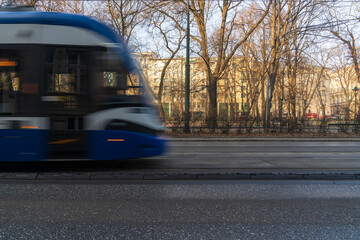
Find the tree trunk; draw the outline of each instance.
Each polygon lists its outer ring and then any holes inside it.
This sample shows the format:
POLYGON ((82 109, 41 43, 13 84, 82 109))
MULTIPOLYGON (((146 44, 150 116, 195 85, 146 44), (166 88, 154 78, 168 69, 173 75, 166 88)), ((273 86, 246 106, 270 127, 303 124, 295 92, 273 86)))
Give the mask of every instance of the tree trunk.
POLYGON ((214 132, 217 127, 217 79, 210 75, 208 78, 209 80, 208 93, 209 97, 208 114, 207 118, 208 122, 208 126, 210 129, 210 130, 214 132))
POLYGON ((275 84, 276 77, 277 71, 277 50, 278 46, 277 44, 278 42, 276 34, 277 20, 277 6, 276 1, 274 1, 273 8, 271 24, 271 50, 270 54, 271 54, 268 80, 271 83, 268 83, 266 101, 267 105, 266 112, 265 130, 267 131, 270 126, 270 120, 271 106, 275 84))

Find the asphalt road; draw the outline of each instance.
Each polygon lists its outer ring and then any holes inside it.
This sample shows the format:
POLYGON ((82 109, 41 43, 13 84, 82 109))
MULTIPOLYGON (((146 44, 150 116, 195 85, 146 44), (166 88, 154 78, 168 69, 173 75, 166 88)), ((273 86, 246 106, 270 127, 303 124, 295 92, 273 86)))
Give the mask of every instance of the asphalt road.
POLYGON ((293 173, 297 174, 320 173, 344 173, 360 176, 360 141, 317 141, 313 142, 301 141, 189 141, 174 141, 170 143, 170 149, 165 155, 148 158, 111 161, 73 161, 63 160, 29 163, 0 163, 0 179, 9 177, 9 173, 31 173, 24 177, 20 174, 18 178, 33 179, 38 178, 39 174, 56 173, 88 173, 83 179, 91 179, 91 174, 133 173, 146 174, 173 173, 187 174, 246 173, 293 173))
POLYGON ((165 156, 151 158, 151 163, 158 167, 165 168, 238 168, 244 169, 248 168, 277 169, 360 169, 360 142, 332 142, 320 141, 314 142, 280 141, 257 141, 252 142, 240 141, 186 141, 182 142, 172 142, 170 145, 170 150, 165 156))
POLYGON ((30 181, 8 182, 1 180, 0 185, 0 239, 327 239, 360 239, 360 181, 352 181, 217 181, 137 181, 113 182, 100 181, 90 183, 86 181, 55 182, 43 181, 30 181))

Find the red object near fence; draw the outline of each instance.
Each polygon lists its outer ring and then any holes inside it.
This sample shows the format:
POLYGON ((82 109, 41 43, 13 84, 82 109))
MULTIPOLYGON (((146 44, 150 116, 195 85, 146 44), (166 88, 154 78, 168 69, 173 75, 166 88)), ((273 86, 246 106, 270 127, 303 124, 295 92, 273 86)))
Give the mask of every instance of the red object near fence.
POLYGON ((305 115, 305 119, 317 119, 318 116, 317 113, 306 113, 305 115))

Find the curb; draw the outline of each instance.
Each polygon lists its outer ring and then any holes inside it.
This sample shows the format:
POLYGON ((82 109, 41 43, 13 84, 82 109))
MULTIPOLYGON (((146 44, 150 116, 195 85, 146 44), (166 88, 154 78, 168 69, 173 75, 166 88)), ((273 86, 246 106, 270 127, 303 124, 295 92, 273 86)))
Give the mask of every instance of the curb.
POLYGON ((236 137, 232 138, 231 137, 225 138, 207 138, 203 137, 205 138, 169 138, 170 142, 224 142, 233 142, 242 141, 246 142, 257 141, 262 142, 260 141, 288 142, 360 142, 360 137, 358 138, 322 138, 320 137, 308 138, 257 138, 251 137, 253 138, 244 138, 246 137, 240 138, 236 137))
POLYGON ((154 174, 148 173, 126 173, 120 174, 116 173, 112 174, 82 173, 83 174, 59 173, 48 173, 44 174, 28 173, 15 173, 3 174, 0 176, 0 180, 32 180, 40 182, 44 180, 88 180, 96 182, 98 180, 152 180, 230 180, 360 180, 360 172, 358 173, 329 173, 331 174, 323 173, 278 173, 274 174, 272 173, 159 173, 154 174))

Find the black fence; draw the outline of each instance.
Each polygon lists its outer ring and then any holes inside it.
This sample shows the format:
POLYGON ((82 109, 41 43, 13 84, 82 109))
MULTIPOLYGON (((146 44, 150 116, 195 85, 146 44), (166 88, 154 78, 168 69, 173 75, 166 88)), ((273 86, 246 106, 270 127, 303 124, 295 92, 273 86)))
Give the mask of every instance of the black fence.
MULTIPOLYGON (((261 119, 243 119, 245 120, 233 121, 218 121, 218 126, 214 129, 210 129, 205 121, 194 121, 190 122, 190 133, 195 134, 199 133, 234 134, 253 134, 276 133, 289 133, 318 134, 316 133, 325 134, 339 134, 337 133, 348 134, 359 133, 360 127, 358 122, 354 120, 350 121, 330 119, 316 120, 300 119, 296 120, 282 119, 273 119, 270 123, 270 127, 265 128, 261 119)), ((166 132, 171 133, 180 134, 184 132, 184 121, 166 121, 165 124, 166 128, 166 132)))

